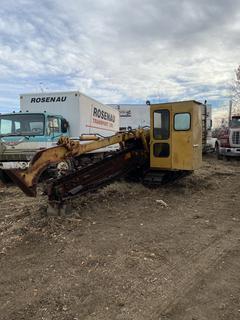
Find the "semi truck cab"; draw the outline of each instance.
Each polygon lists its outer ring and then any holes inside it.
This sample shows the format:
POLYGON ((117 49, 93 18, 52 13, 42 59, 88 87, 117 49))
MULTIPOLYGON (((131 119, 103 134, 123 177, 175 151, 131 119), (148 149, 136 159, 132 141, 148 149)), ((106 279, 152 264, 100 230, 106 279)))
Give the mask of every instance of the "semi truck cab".
POLYGON ((223 159, 223 156, 228 157, 240 157, 240 115, 234 115, 236 116, 232 116, 231 121, 230 119, 229 127, 221 129, 218 135, 215 147, 216 147, 216 152, 219 159, 223 159))
POLYGON ((57 142, 60 136, 69 136, 69 126, 67 120, 60 115, 51 114, 46 112, 40 113, 20 112, 18 113, 0 114, 0 170, 21 168, 22 169, 27 167, 33 155, 38 151, 56 145, 57 142))

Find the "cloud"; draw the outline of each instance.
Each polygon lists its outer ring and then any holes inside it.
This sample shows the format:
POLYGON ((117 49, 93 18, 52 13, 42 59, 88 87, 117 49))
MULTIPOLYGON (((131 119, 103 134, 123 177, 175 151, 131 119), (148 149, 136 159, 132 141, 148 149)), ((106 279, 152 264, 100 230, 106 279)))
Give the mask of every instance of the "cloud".
POLYGON ((221 104, 231 96, 230 83, 239 62, 240 2, 233 0, 226 1, 222 0, 203 1, 189 0, 182 1, 134 0, 77 0, 43 0, 37 3, 30 0, 2 0, 0 11, 0 96, 0 110, 17 104, 19 93, 38 91, 42 88, 46 90, 73 90, 78 89, 93 97, 107 103, 134 102, 143 102, 148 98, 157 101, 188 99, 207 100, 216 104, 221 104))

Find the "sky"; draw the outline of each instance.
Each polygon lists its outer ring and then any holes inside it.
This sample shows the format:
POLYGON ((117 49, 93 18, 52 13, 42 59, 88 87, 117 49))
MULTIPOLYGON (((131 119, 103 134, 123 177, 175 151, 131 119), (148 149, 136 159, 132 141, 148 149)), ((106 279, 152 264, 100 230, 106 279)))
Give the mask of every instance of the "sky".
POLYGON ((104 103, 144 103, 147 99, 153 102, 160 102, 189 99, 206 100, 215 107, 227 105, 231 95, 231 83, 234 77, 234 72, 240 62, 240 0, 234 0, 117 0, 43 0, 39 1, 27 0, 1 0, 0 13, 0 112, 8 112, 19 107, 19 94, 23 93, 47 91, 78 90, 104 103))

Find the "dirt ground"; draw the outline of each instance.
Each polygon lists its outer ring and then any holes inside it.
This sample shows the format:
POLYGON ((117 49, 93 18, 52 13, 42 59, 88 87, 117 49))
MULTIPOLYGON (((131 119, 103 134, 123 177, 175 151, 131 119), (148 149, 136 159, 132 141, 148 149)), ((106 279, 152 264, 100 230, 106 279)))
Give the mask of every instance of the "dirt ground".
POLYGON ((46 198, 40 195, 35 199, 27 198, 16 187, 0 188, 0 320, 25 319, 108 320, 106 319, 126 320, 130 319, 139 320, 155 319, 188 320, 240 319, 240 162, 217 161, 212 155, 205 159, 203 168, 173 185, 150 190, 140 184, 121 182, 114 183, 95 193, 75 199, 72 203, 72 213, 63 217, 46 216, 46 198))

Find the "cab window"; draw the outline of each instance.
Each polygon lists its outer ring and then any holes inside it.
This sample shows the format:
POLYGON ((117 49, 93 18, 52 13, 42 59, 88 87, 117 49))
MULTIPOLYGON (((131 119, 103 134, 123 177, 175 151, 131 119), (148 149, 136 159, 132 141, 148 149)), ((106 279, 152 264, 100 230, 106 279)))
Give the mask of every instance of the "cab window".
POLYGON ((154 139, 161 140, 166 140, 169 138, 170 132, 170 115, 168 110, 156 110, 155 112, 154 110, 153 121, 154 122, 153 129, 153 133, 154 139))
POLYGON ((48 116, 48 134, 58 133, 62 132, 61 131, 60 119, 59 118, 50 116, 49 118, 48 116))
POLYGON ((153 150, 155 158, 156 157, 169 157, 170 153, 170 147, 168 143, 155 143, 154 146, 153 150))
POLYGON ((177 131, 186 131, 190 129, 191 125, 191 117, 190 113, 178 113, 174 115, 174 130, 177 131))
POLYGON ((7 119, 1 119, 0 124, 1 134, 8 134, 12 132, 12 121, 7 119))
POLYGON ((234 128, 240 128, 240 116, 239 118, 237 117, 233 117, 231 121, 231 127, 234 128))

